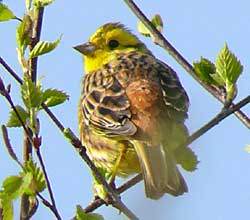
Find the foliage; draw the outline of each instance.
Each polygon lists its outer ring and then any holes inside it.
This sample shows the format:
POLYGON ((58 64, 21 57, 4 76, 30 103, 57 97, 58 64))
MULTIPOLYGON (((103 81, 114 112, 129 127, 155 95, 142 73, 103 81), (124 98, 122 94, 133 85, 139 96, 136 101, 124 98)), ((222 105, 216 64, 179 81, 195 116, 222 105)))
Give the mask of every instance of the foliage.
POLYGON ((61 40, 61 36, 60 38, 53 42, 43 41, 39 41, 35 46, 30 53, 30 59, 36 57, 37 57, 50 52, 56 48, 60 42, 61 40))
POLYGON ((78 204, 76 211, 76 217, 73 219, 78 220, 104 220, 104 219, 101 215, 94 213, 88 213, 84 212, 83 208, 79 205, 78 204))
POLYGON ((235 98, 237 90, 236 89, 236 82, 243 70, 243 67, 240 62, 237 58, 229 49, 226 43, 225 45, 221 50, 217 56, 215 64, 205 58, 200 58, 202 59, 198 62, 194 62, 194 67, 196 75, 198 76, 200 80, 209 85, 216 87, 221 87, 225 88, 227 94, 226 97, 227 101, 231 101, 235 98))
POLYGON ((32 160, 28 160, 24 165, 22 172, 17 176, 10 176, 6 178, 3 182, 1 191, 0 192, 0 202, 1 206, 0 206, 3 210, 3 220, 8 220, 13 219, 13 201, 25 194, 29 196, 30 197, 35 197, 38 192, 42 192, 45 188, 46 186, 44 176, 42 172, 38 166, 32 160))
POLYGON ((2 3, 0 3, 0 22, 7 21, 11 19, 17 18, 16 17, 13 13, 7 6, 2 3))
MULTIPOLYGON (((159 31, 162 32, 163 30, 163 22, 161 17, 158 13, 156 16, 155 14, 151 20, 152 25, 159 31)), ((154 37, 151 34, 151 33, 144 24, 140 21, 138 23, 137 29, 138 28, 139 33, 140 33, 145 36, 148 37, 154 37)), ((154 42, 154 39, 153 40, 154 42)))

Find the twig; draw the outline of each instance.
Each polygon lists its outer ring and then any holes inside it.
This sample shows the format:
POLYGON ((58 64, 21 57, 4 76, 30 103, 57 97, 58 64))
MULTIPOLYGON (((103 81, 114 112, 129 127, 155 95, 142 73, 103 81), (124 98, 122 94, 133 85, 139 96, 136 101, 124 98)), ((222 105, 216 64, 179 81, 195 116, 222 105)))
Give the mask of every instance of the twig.
POLYGON ((55 217, 56 215, 58 219, 60 219, 60 215, 59 217, 57 210, 55 210, 53 205, 45 198, 39 193, 37 193, 37 196, 41 199, 43 204, 51 210, 55 215, 55 217))
MULTIPOLYGON (((150 31, 154 38, 155 43, 166 50, 190 75, 197 81, 208 91, 216 98, 221 102, 223 103, 225 102, 224 98, 219 92, 209 85, 208 85, 204 83, 198 78, 192 65, 179 53, 163 35, 156 29, 145 15, 135 3, 131 0, 124 0, 124 1, 131 10, 147 28, 150 31)), ((242 122, 246 127, 250 129, 250 118, 247 116, 241 111, 236 111, 235 114, 242 122)))
MULTIPOLYGON (((138 219, 125 205, 113 189, 107 182, 98 170, 91 159, 88 156, 86 152, 86 148, 81 144, 81 142, 72 131, 72 135, 70 137, 71 143, 79 153, 81 157, 87 164, 93 172, 96 178, 104 187, 107 191, 109 195, 111 198, 111 204, 122 212, 130 219, 134 220, 138 219)), ((65 128, 62 124, 53 113, 49 109, 43 102, 42 106, 45 111, 64 135, 65 128)), ((14 73, 15 79, 19 79, 21 80, 17 80, 21 85, 23 82, 14 71, 10 68, 12 73, 14 73)))
MULTIPOLYGON (((34 21, 33 31, 32 35, 32 39, 30 47, 30 50, 32 50, 39 41, 40 39, 42 27, 43 17, 44 12, 44 8, 42 7, 36 10, 39 10, 35 12, 37 13, 36 18, 34 21)), ((33 82, 36 82, 37 78, 37 69, 38 57, 35 57, 31 59, 30 64, 30 71, 31 71, 30 75, 33 82)))
POLYGON ((15 80, 21 84, 22 84, 22 80, 9 65, 5 62, 1 56, 0 57, 0 63, 6 70, 15 80))
POLYGON ((43 171, 45 178, 48 189, 48 190, 52 204, 53 211, 58 220, 59 220, 63 219, 61 218, 59 213, 56 207, 55 199, 54 198, 52 188, 47 174, 45 166, 43 161, 42 156, 40 152, 40 149, 38 148, 37 147, 36 152, 37 156, 43 171))
POLYGON ((210 121, 195 132, 188 138, 187 145, 191 143, 195 140, 197 139, 220 122, 227 117, 236 111, 237 111, 241 108, 246 105, 250 102, 250 95, 240 101, 236 104, 225 110, 223 110, 219 113, 211 120, 210 121))
MULTIPOLYGON (((42 157, 39 150, 40 144, 38 148, 37 143, 38 142, 35 143, 32 137, 32 133, 29 130, 25 125, 19 113, 16 108, 8 91, 5 89, 3 84, 2 83, 1 93, 6 99, 15 113, 25 133, 25 140, 29 142, 32 146, 33 145, 36 150, 37 155, 42 168, 43 173, 45 177, 46 182, 54 211, 54 213, 56 216, 58 220, 62 220, 56 207, 56 206, 52 190, 45 167, 42 157)), ((29 219, 29 212, 28 214, 29 206, 28 200, 28 196, 24 194, 21 199, 21 218, 24 219, 29 219)), ((8 144, 8 150, 10 154, 14 159, 16 156, 8 140, 7 130, 6 130, 5 126, 2 126, 3 133, 5 142, 8 144)), ((23 165, 22 164, 16 159, 20 164, 21 167, 23 165)), ((26 161, 29 159, 25 157, 26 161)))
MULTIPOLYGON (((139 174, 137 175, 119 187, 117 188, 117 192, 119 192, 119 194, 123 193, 125 191, 135 185, 142 180, 142 174, 139 174)), ((106 203, 102 200, 103 199, 98 198, 96 199, 87 206, 84 210, 86 212, 91 212, 93 211, 104 204, 106 203)))
MULTIPOLYGON (((41 8, 34 10, 33 25, 31 40, 29 45, 30 51, 32 50, 40 39, 42 24, 44 8, 41 8)), ((37 65, 38 57, 36 57, 29 60, 29 74, 31 78, 32 82, 36 84, 37 76, 37 65)), ((32 148, 31 144, 27 139, 27 132, 25 132, 24 137, 23 157, 24 161, 28 161, 32 153, 32 148)), ((26 211, 28 204, 23 204, 25 203, 29 203, 28 199, 24 195, 21 200, 21 216, 27 216, 26 211)), ((30 133, 32 137, 32 131, 28 132, 30 133)), ((21 220, 26 220, 26 217, 23 219, 21 220)))

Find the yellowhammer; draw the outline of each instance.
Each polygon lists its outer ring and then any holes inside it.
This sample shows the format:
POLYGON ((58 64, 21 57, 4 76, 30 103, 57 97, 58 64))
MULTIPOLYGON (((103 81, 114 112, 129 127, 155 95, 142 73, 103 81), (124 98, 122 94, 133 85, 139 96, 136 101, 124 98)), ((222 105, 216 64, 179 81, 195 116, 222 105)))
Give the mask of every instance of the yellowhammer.
POLYGON ((74 48, 83 54, 86 74, 83 81, 83 86, 79 108, 79 123, 81 140, 89 155, 96 165, 110 175, 112 181, 117 176, 125 177, 135 173, 142 172, 145 185, 146 196, 153 199, 159 199, 165 192, 177 196, 182 194, 188 190, 184 179, 177 168, 177 163, 181 164, 185 170, 194 170, 197 162, 195 156, 189 148, 179 145, 187 139, 188 134, 184 122, 187 115, 189 103, 188 97, 181 84, 176 74, 170 67, 154 57, 153 55, 141 41, 120 23, 108 23, 100 27, 90 38, 88 42, 74 48))

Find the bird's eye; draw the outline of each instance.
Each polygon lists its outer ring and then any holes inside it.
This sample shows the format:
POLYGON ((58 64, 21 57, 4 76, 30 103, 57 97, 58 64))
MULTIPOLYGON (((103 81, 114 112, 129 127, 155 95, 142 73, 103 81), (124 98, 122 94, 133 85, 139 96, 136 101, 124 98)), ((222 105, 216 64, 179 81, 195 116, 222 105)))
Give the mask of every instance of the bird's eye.
POLYGON ((119 46, 119 42, 116 40, 110 40, 108 43, 108 45, 110 49, 114 49, 118 47, 119 46))

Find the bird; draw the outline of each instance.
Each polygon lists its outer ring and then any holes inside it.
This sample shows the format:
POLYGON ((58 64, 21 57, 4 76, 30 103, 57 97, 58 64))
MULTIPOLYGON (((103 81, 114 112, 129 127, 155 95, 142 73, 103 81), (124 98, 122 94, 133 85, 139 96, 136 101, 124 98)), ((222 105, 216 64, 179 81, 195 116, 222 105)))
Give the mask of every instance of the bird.
POLYGON ((126 177, 138 173, 142 173, 146 197, 157 200, 167 193, 177 197, 188 191, 187 185, 177 165, 178 163, 185 169, 191 171, 195 169, 196 165, 195 156, 189 147, 184 144, 188 137, 188 130, 184 123, 188 115, 189 99, 175 71, 169 66, 155 57, 142 41, 121 23, 110 22, 100 26, 87 42, 73 47, 83 55, 84 69, 84 74, 78 111, 79 131, 81 142, 86 148, 89 156, 97 168, 105 171, 111 183, 117 177, 126 177))

